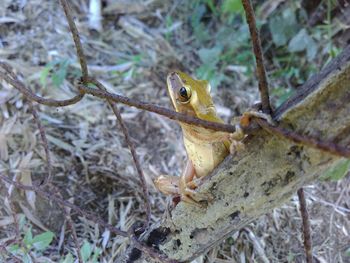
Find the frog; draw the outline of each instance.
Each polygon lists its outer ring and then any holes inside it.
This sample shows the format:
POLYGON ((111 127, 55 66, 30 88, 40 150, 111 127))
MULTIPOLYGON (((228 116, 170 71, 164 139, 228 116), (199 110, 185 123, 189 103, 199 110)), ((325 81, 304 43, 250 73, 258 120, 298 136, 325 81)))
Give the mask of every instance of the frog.
MULTIPOLYGON (((236 132, 232 134, 220 131, 217 131, 181 122, 178 122, 182 130, 184 144, 188 158, 184 170, 180 176, 168 175, 161 175, 154 180, 154 184, 159 191, 166 195, 179 196, 181 201, 202 207, 203 202, 207 203, 213 200, 213 196, 208 193, 200 193, 195 190, 203 180, 229 155, 241 150, 245 147, 241 142, 245 135, 238 122, 236 126, 236 132)), ((167 75, 167 90, 173 106, 176 112, 186 114, 207 121, 219 123, 224 123, 223 119, 220 118, 216 110, 212 97, 210 93, 211 87, 209 81, 195 79, 183 72, 179 71, 173 71, 167 75)), ((265 118, 263 114, 250 111, 245 113, 241 119, 241 124, 246 125, 251 115, 265 118)))
MULTIPOLYGON (((180 177, 171 175, 160 175, 154 182, 157 189, 161 192, 167 195, 176 195, 180 196, 181 201, 197 205, 202 201, 213 199, 207 194, 199 193, 195 191, 200 181, 204 178, 226 158, 230 153, 230 141, 227 133, 212 130, 190 124, 179 122, 183 135, 183 141, 187 153, 188 159, 183 172, 180 177)), ((208 81, 195 79, 183 72, 179 71, 174 71, 167 75, 167 90, 173 106, 176 112, 182 113, 208 121, 220 123, 225 123, 218 115, 210 93, 211 87, 208 81)))

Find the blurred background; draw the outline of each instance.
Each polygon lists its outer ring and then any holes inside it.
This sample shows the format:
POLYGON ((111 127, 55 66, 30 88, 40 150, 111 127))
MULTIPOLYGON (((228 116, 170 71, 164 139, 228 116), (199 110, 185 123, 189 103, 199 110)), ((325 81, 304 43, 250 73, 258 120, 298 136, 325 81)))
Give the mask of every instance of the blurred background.
MULTIPOLYGON (((210 81, 215 102, 220 116, 229 122, 232 117, 239 115, 259 99, 254 58, 243 9, 239 0, 211 0, 177 1, 77 0, 70 3, 88 63, 89 72, 103 83, 109 91, 170 108, 170 103, 166 89, 166 76, 172 69, 180 69, 199 79, 210 81)), ((125 230, 135 223, 145 219, 142 192, 136 171, 122 133, 113 113, 105 101, 86 95, 79 103, 63 108, 54 108, 38 105, 39 117, 46 131, 52 159, 54 182, 63 198, 86 210, 100 215, 105 221, 125 230)), ((252 1, 261 35, 266 68, 268 73, 272 103, 275 109, 296 91, 307 79, 321 69, 350 42, 350 4, 344 0, 279 0, 259 1, 252 1)), ((76 52, 64 13, 58 1, 20 0, 3 0, 0 9, 0 59, 10 64, 25 84, 41 96, 58 99, 71 98, 77 93, 74 84, 81 74, 76 52)), ((29 191, 16 190, 1 182, 0 190, 0 243, 0 262, 17 262, 16 258, 26 262, 77 262, 76 250, 69 227, 59 206, 29 191), (12 244, 15 233, 13 214, 17 214, 22 244, 12 244), (10 196, 12 206, 7 202, 10 196)), ((298 200, 296 196, 282 207, 275 209, 225 240, 218 246, 193 262, 303 262, 304 254, 298 200)), ((313 253, 318 262, 350 262, 350 195, 348 170, 350 164, 346 162, 339 168, 329 172, 327 179, 305 187, 306 197, 309 208, 314 246, 313 253)), ((45 154, 38 130, 24 97, 3 80, 0 84, 0 173, 27 184, 41 182, 46 175, 45 154)), ((166 198, 155 189, 152 180, 161 174, 180 175, 186 160, 179 124, 157 115, 118 104, 134 142, 149 186, 152 205, 152 221, 156 222, 162 217, 167 205, 166 198)), ((114 235, 72 211, 70 215, 77 233, 84 262, 112 262, 118 259, 128 244, 127 239, 114 235)))

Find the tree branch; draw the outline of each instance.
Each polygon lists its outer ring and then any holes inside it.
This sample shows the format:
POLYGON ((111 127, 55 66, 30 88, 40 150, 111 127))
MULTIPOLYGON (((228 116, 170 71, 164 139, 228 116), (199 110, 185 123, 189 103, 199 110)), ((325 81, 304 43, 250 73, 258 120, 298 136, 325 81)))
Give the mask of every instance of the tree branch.
MULTIPOLYGON (((247 138, 245 150, 234 157, 230 156, 208 177, 197 190, 202 193, 210 192, 214 197, 214 201, 204 209, 181 202, 171 211, 171 215, 154 226, 142 236, 141 242, 157 249, 168 258, 180 261, 190 261, 221 242, 225 238, 275 207, 279 206, 285 202, 301 187, 315 180, 331 165, 337 161, 340 157, 295 143, 263 130, 259 130, 247 138)), ((280 122, 281 126, 307 136, 315 137, 323 141, 331 141, 344 146, 350 146, 350 89, 350 45, 320 73, 306 82, 297 94, 278 109, 274 115, 274 119, 280 122)), ((142 255, 138 262, 146 257, 142 255)))

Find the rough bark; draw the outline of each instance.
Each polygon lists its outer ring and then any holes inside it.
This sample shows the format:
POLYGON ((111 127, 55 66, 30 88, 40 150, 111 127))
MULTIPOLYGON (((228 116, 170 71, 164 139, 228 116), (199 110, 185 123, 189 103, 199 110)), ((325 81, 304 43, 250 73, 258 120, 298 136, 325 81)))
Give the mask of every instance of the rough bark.
MULTIPOLYGON (((270 134, 263 130, 259 130, 249 137, 246 143, 246 149, 234 157, 230 156, 215 170, 199 188, 198 192, 210 192, 215 198, 213 202, 203 209, 181 202, 160 222, 152 226, 142 237, 142 241, 168 257, 180 261, 190 261, 222 241, 225 238, 275 207, 281 206, 285 202, 301 187, 317 179, 326 169, 339 160, 339 158, 318 150, 295 144, 275 135, 270 134)), ((330 63, 318 74, 305 83, 294 97, 290 99, 275 111, 274 118, 284 127, 302 134, 315 137, 321 140, 330 141, 343 145, 350 145, 350 46, 341 54, 330 63)), ((142 254, 140 260, 146 256, 142 254)))

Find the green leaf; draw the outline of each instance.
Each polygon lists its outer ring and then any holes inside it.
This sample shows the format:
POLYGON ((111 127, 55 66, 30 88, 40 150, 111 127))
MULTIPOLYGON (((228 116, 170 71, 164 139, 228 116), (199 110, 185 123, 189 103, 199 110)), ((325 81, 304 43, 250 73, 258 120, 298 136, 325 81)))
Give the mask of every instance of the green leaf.
POLYGON ((295 13, 292 9, 288 8, 289 9, 284 10, 282 14, 282 16, 272 17, 269 21, 269 28, 272 35, 272 37, 273 41, 276 46, 281 46, 286 44, 293 35, 295 35, 299 28, 299 26, 296 19, 295 13))
POLYGON ((59 65, 59 61, 55 61, 57 60, 53 61, 47 64, 43 70, 41 72, 40 77, 40 81, 41 85, 46 86, 47 79, 50 74, 50 73, 54 68, 58 63, 59 65))
POLYGON ((29 248, 31 247, 33 241, 32 230, 33 229, 29 228, 28 229, 25 234, 23 239, 23 243, 29 248))
POLYGON ((213 37, 208 33, 207 27, 202 23, 201 24, 201 20, 203 16, 206 12, 206 8, 204 4, 195 4, 193 12, 191 16, 191 25, 193 28, 195 37, 197 41, 202 42, 209 40, 213 37))
POLYGON ((348 159, 342 159, 328 169, 321 177, 322 180, 329 180, 336 181, 340 180, 346 176, 349 171, 350 165, 350 160, 348 159))
POLYGON ((22 257, 23 263, 32 263, 32 261, 30 255, 27 253, 25 253, 22 257))
POLYGON ((287 257, 287 261, 288 263, 291 262, 295 262, 295 255, 291 252, 289 252, 287 257))
POLYGON ((308 46, 308 41, 310 37, 307 32, 306 29, 301 29, 298 33, 298 34, 293 37, 289 43, 288 48, 289 51, 292 52, 297 52, 301 51, 306 50, 307 44, 308 46))
POLYGON ((276 107, 280 106, 280 105, 295 93, 295 91, 289 88, 282 87, 278 87, 273 89, 272 90, 271 94, 275 96, 276 96, 277 100, 276 103, 276 107))
POLYGON ((219 61, 220 55, 222 51, 222 47, 220 46, 216 46, 212 48, 203 48, 198 51, 198 54, 201 60, 204 64, 209 64, 213 66, 215 66, 219 61))
POLYGON ((307 58, 309 62, 310 61, 316 56, 317 52, 317 45, 313 39, 307 32, 305 29, 301 29, 298 33, 298 34, 293 37, 289 43, 288 48, 290 52, 297 52, 306 50, 307 54, 307 58))
POLYGON ((211 12, 215 15, 217 14, 216 5, 213 0, 205 0, 205 2, 209 8, 211 12))
POLYGON ((225 13, 242 14, 243 12, 243 6, 241 0, 225 0, 222 5, 222 11, 225 13))
POLYGON ((315 41, 310 37, 309 42, 306 49, 307 49, 307 59, 308 61, 312 61, 315 57, 317 53, 318 49, 318 47, 315 41))
POLYGON ((92 253, 92 247, 88 241, 84 240, 84 244, 82 246, 80 250, 82 258, 83 261, 86 262, 88 260, 92 253))
POLYGON ((19 221, 18 219, 19 223, 18 221, 19 227, 19 229, 22 230, 26 222, 26 218, 24 214, 20 214, 19 217, 19 221))
POLYGON ((18 244, 15 244, 11 245, 6 248, 10 253, 17 254, 19 249, 20 248, 18 244))
POLYGON ((54 235, 52 232, 48 231, 34 237, 33 240, 33 246, 38 250, 45 250, 49 245, 52 242, 54 235))
POLYGON ((50 72, 51 68, 47 66, 41 71, 40 78, 40 84, 44 87, 46 86, 47 78, 50 72))
POLYGON ((98 258, 100 255, 102 251, 102 249, 96 247, 94 250, 94 252, 93 256, 91 260, 92 263, 98 263, 98 258))
POLYGON ((58 63, 58 68, 52 75, 52 81, 55 86, 58 87, 62 84, 65 78, 66 78, 68 66, 69 66, 70 62, 68 59, 66 59, 58 63))
POLYGON ((350 246, 345 252, 345 256, 350 257, 350 246))
POLYGON ((206 26, 203 24, 201 23, 194 27, 194 33, 197 41, 199 41, 201 43, 207 41, 209 41, 211 38, 209 31, 208 31, 206 26))
POLYGON ((74 261, 72 254, 68 253, 64 259, 61 263, 73 263, 74 261))

